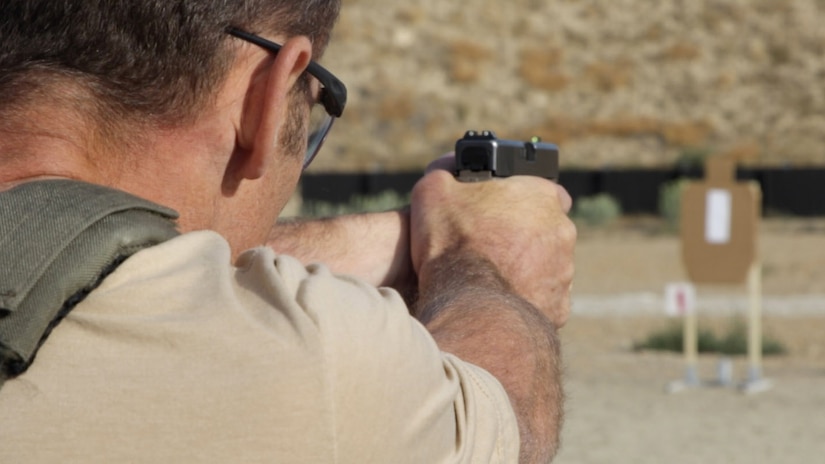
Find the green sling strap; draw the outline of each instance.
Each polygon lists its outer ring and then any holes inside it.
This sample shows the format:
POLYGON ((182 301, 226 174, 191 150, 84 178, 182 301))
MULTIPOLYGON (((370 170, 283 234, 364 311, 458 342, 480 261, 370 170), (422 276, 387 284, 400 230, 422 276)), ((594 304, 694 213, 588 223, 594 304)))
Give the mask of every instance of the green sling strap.
POLYGON ((45 180, 25 183, 0 194, 0 388, 4 381, 25 371, 32 362, 38 349, 62 318, 124 260, 141 249, 158 244, 177 235, 174 220, 178 217, 175 211, 116 190, 72 180, 45 180))

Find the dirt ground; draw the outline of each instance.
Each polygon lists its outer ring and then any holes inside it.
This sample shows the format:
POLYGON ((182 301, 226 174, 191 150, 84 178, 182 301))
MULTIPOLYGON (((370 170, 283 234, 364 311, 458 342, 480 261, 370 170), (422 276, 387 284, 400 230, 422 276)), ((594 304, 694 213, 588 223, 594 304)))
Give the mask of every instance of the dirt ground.
MULTIPOLYGON (((662 294, 666 283, 685 279, 680 260, 680 243, 675 235, 664 233, 656 221, 634 219, 596 230, 580 229, 572 317, 561 333, 566 357, 566 389, 568 397, 562 447, 556 463, 821 463, 825 454, 825 259, 825 220, 765 219, 760 232, 764 293, 764 333, 785 345, 789 354, 764 358, 761 377, 771 383, 770 389, 757 393, 745 393, 736 386, 747 378, 748 364, 744 356, 732 357, 734 387, 716 385, 721 355, 700 355, 698 371, 702 386, 668 394, 666 388, 672 382, 685 379, 685 362, 681 354, 632 351, 633 343, 675 321, 664 315, 662 294)), ((744 287, 697 288, 700 327, 718 329, 745 315, 746 291, 744 287)))

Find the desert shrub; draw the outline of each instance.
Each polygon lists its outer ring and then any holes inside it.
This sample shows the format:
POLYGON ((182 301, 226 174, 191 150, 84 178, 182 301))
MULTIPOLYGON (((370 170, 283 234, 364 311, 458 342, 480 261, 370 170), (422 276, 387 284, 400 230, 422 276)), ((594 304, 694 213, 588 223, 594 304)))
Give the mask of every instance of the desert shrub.
MULTIPOLYGON (((740 318, 734 318, 724 334, 718 335, 709 330, 699 327, 697 335, 698 352, 703 353, 716 353, 728 355, 743 355, 747 353, 747 324, 740 318)), ((683 352, 684 334, 684 329, 681 321, 674 321, 664 328, 648 334, 643 340, 634 342, 633 347, 635 351, 649 350, 683 352)), ((783 343, 767 334, 762 335, 762 354, 766 356, 787 354, 787 350, 783 343)))
POLYGON ((713 150, 706 147, 689 147, 682 150, 679 154, 676 161, 676 168, 684 170, 702 168, 713 150))
POLYGON ((681 211, 681 196, 685 186, 688 181, 685 179, 678 179, 662 185, 659 190, 658 206, 659 214, 664 220, 666 224, 671 231, 678 231, 681 211))
MULTIPOLYGON (((633 346, 634 351, 650 350, 663 351, 682 352, 684 347, 684 329, 682 324, 675 321, 658 331, 648 334, 644 340, 635 342, 633 346)), ((718 345, 717 337, 710 331, 699 327, 697 334, 697 339, 698 351, 701 353, 715 352, 718 345)))
MULTIPOLYGON (((720 353, 734 355, 747 353, 747 346, 748 328, 746 323, 741 319, 734 319, 727 332, 717 340, 717 351, 720 353)), ((762 341, 762 355, 779 355, 786 354, 787 350, 783 344, 774 338, 763 334, 762 341)))
POLYGON ((622 212, 619 202, 611 195, 602 193, 593 196, 581 198, 577 200, 572 213, 573 220, 581 221, 588 225, 597 226, 608 224, 621 216, 622 212))

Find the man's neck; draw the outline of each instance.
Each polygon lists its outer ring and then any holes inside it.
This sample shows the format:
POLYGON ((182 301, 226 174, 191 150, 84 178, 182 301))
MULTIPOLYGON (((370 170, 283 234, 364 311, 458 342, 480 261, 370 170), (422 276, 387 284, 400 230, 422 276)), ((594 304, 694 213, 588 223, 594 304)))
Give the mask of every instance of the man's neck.
POLYGON ((39 179, 54 178, 69 178, 94 182, 95 178, 101 177, 97 168, 78 148, 77 144, 62 138, 53 136, 39 136, 27 135, 24 141, 18 133, 8 138, 0 135, 0 190, 5 190, 21 183, 39 179))

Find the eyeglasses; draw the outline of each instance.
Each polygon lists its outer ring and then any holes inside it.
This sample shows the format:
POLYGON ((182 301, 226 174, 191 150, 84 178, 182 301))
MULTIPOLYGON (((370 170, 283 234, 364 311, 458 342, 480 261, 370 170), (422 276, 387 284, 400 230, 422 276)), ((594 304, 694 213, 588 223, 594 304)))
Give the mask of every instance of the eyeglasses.
MULTIPOLYGON (((311 163, 320 149, 336 118, 342 115, 347 100, 347 90, 344 83, 314 60, 307 65, 306 72, 319 81, 321 85, 320 93, 316 102, 311 108, 308 135, 308 141, 303 163, 304 170, 311 163)), ((259 46, 276 55, 283 46, 256 35, 234 27, 227 27, 226 32, 235 37, 259 46)))

